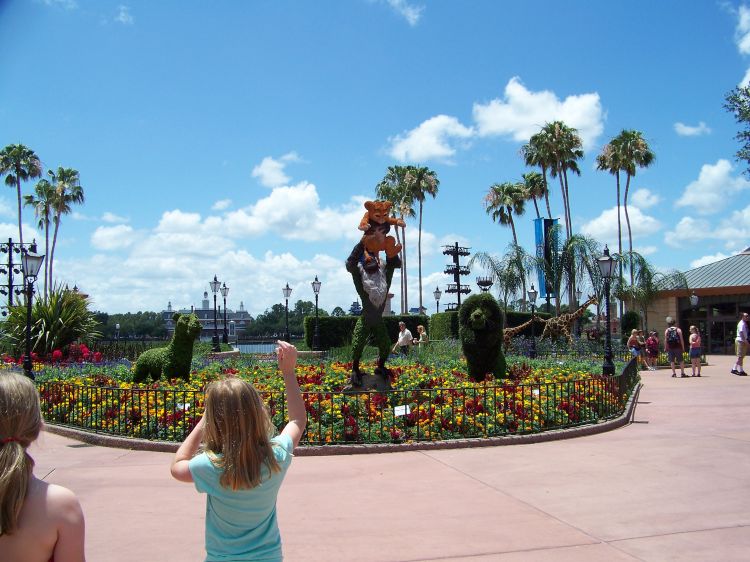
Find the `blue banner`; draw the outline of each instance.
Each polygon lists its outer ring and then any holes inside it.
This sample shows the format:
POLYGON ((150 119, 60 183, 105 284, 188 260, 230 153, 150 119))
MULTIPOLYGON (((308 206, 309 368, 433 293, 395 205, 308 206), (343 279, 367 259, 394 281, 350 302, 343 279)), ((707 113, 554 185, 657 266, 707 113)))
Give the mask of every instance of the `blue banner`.
MULTIPOLYGON (((558 223, 558 219, 552 219, 538 218, 534 219, 536 252, 537 258, 543 259, 550 264, 552 250, 550 230, 558 223)), ((546 280, 544 271, 541 267, 537 269, 539 288, 539 296, 542 298, 555 298, 554 288, 546 280)))

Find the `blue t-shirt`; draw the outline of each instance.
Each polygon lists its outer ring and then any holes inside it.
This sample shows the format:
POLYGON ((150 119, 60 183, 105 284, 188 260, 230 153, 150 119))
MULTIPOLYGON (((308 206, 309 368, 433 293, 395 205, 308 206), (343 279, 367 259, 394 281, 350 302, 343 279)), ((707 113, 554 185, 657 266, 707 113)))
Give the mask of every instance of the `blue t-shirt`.
POLYGON ((276 499, 281 484, 292 459, 293 443, 289 436, 277 436, 271 440, 275 457, 282 471, 271 473, 264 464, 261 483, 253 489, 231 490, 220 485, 221 469, 214 466, 205 452, 190 460, 189 466, 197 491, 207 494, 206 513, 205 547, 207 552, 206 561, 282 560, 281 540, 276 517, 276 499))

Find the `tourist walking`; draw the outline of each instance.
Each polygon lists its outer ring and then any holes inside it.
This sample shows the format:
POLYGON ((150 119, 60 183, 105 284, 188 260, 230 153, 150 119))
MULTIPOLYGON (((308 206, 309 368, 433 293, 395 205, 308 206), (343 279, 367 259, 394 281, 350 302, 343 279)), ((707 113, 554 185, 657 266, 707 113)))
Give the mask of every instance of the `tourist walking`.
POLYGON ((689 329, 690 330, 689 343, 689 356, 691 361, 692 371, 692 377, 701 377, 701 366, 702 342, 700 334, 696 326, 692 325, 689 329))
POLYGON ((672 371, 672 377, 676 377, 676 371, 675 364, 679 361, 681 372, 681 377, 685 378, 687 377, 684 366, 684 344, 683 335, 681 329, 675 326, 675 320, 670 316, 666 317, 667 328, 664 335, 664 342, 665 348, 672 371))
POLYGON ((293 449, 297 446, 306 426, 307 419, 305 406, 298 384, 295 371, 297 351, 293 345, 279 340, 277 351, 279 368, 284 380, 289 421, 278 437, 272 437, 275 429, 259 394, 249 382, 233 377, 213 382, 206 389, 204 416, 176 452, 171 468, 172 477, 183 482, 193 482, 199 493, 206 493, 205 546, 208 560, 282 560, 282 547, 276 512, 276 502, 279 489, 291 462, 293 449))
POLYGON ((735 342, 736 354, 737 358, 735 366, 730 373, 742 376, 747 376, 747 374, 744 370, 743 365, 744 358, 748 350, 748 343, 750 339, 749 330, 750 332, 750 315, 747 313, 742 313, 741 317, 737 325, 737 333, 735 342))
POLYGON ((638 334, 639 331, 636 329, 632 329, 631 334, 627 341, 627 347, 633 357, 637 358, 639 369, 643 361, 643 348, 639 339, 638 334))
POLYGON ((27 452, 28 447, 36 440, 42 427, 42 421, 38 391, 30 379, 16 373, 0 374, 0 559, 4 561, 53 560, 60 562, 81 562, 85 560, 84 549, 85 523, 80 503, 70 490, 38 479, 33 473, 34 462, 27 452))
POLYGON ((428 335, 423 325, 417 325, 417 337, 413 339, 413 344, 416 345, 420 348, 424 347, 429 341, 428 335))
POLYGON ((659 340, 656 331, 651 331, 646 341, 646 356, 649 363, 649 370, 655 371, 658 363, 659 345, 659 340))
POLYGON ((413 337, 410 331, 406 327, 405 323, 402 320, 399 324, 399 331, 398 338, 396 342, 393 347, 392 351, 395 352, 397 348, 400 348, 401 355, 408 356, 409 351, 409 347, 413 344, 413 337))

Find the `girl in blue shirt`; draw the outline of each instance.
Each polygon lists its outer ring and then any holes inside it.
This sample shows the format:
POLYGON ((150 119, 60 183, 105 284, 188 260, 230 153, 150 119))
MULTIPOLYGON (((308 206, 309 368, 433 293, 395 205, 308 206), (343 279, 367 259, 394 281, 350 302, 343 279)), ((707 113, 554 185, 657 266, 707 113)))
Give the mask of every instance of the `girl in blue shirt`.
POLYGON ((274 429, 269 414, 253 385, 238 378, 227 378, 207 386, 204 416, 176 452, 171 468, 172 477, 180 481, 194 483, 197 491, 207 494, 205 543, 206 561, 245 560, 282 560, 281 542, 276 515, 276 497, 291 460, 293 449, 298 444, 306 426, 306 411, 295 373, 297 350, 293 345, 279 340, 277 349, 278 363, 285 383, 289 421, 279 436, 273 438, 274 429))

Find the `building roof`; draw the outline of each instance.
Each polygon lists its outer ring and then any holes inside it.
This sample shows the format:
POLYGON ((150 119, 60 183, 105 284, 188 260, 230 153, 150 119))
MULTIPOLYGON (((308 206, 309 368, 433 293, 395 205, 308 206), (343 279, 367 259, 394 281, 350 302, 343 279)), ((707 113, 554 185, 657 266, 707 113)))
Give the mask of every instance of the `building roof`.
POLYGON ((750 247, 738 254, 694 269, 689 270, 684 273, 690 289, 746 286, 750 286, 750 247))

